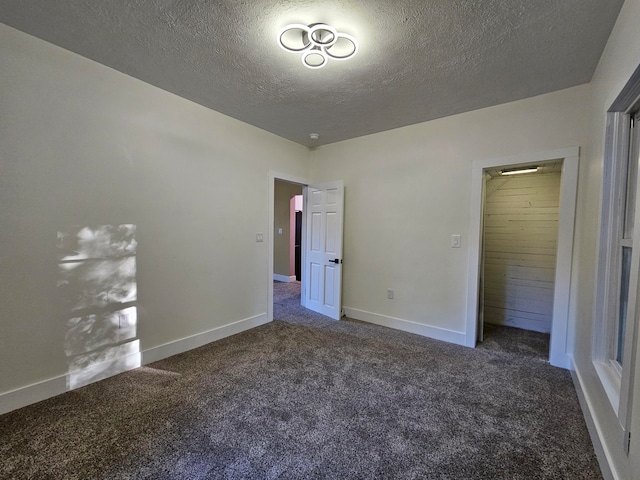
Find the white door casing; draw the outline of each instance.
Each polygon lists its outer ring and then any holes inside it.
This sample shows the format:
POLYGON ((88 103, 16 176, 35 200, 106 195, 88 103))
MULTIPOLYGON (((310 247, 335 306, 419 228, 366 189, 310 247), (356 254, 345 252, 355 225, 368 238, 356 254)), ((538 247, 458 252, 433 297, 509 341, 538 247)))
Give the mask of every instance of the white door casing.
MULTIPOLYGON (((308 184, 308 178, 269 170, 268 173, 268 212, 269 213, 268 222, 269 227, 268 232, 268 266, 266 271, 267 293, 267 315, 268 321, 273 321, 273 287, 274 257, 274 225, 275 209, 274 205, 275 193, 275 182, 278 180, 298 184, 303 187, 308 184)), ((305 252, 303 248, 302 254, 303 258, 302 261, 304 266, 304 258, 305 252)), ((305 228, 303 228, 303 243, 304 245, 305 232, 305 228)))
POLYGON ((343 180, 317 185, 310 185, 304 190, 305 203, 304 213, 306 224, 305 249, 303 274, 305 278, 304 304, 307 308, 337 320, 341 318, 341 290, 342 268, 344 191, 343 180))
MULTIPOLYGON (((479 249, 481 257, 480 262, 479 283, 478 306, 477 341, 482 342, 484 341, 484 284, 485 280, 484 275, 485 255, 484 251, 485 245, 483 233, 480 237, 480 244, 479 249)), ((486 201, 486 187, 488 179, 488 175, 483 173, 482 198, 482 210, 484 213, 486 201)), ((484 215, 481 215, 480 222, 480 231, 484 233, 484 215)))
POLYGON ((550 364, 567 369, 571 368, 571 353, 568 341, 569 319, 569 298, 571 290, 571 266, 572 262, 578 175, 579 147, 569 147, 556 150, 491 159, 478 159, 473 162, 472 173, 471 208, 469 231, 469 258, 467 292, 466 345, 474 348, 477 340, 479 301, 480 262, 481 255, 483 175, 485 168, 504 166, 514 166, 563 159, 562 176, 560 191, 560 217, 558 235, 558 244, 556 260, 553 315, 551 333, 550 364))

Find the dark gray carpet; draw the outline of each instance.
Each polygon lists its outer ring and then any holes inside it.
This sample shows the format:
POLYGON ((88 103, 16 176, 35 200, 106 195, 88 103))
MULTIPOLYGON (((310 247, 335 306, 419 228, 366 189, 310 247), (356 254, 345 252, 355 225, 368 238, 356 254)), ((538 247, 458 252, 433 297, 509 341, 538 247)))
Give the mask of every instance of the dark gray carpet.
POLYGON ((47 400, 0 417, 0 479, 287 479, 310 478, 361 479, 597 479, 601 477, 569 373, 530 358, 503 351, 469 349, 383 328, 354 322, 321 320, 316 327, 308 317, 297 322, 281 320, 47 400))
POLYGON ((478 344, 477 348, 493 350, 532 358, 544 361, 548 361, 549 357, 550 341, 550 335, 543 333, 525 330, 511 327, 495 325, 484 323, 484 341, 478 344))
POLYGON ((274 320, 300 325, 312 326, 318 328, 333 325, 335 321, 322 315, 300 307, 300 292, 301 286, 300 282, 280 282, 274 281, 274 320))

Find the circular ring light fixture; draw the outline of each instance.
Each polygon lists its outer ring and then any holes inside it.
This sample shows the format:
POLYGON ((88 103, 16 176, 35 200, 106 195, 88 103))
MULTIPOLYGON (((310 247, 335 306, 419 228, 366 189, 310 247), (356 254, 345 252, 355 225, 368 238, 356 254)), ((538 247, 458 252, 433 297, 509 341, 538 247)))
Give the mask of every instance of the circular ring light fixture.
POLYGON ((325 24, 317 24, 310 27, 308 34, 309 39, 315 45, 313 46, 328 48, 335 44, 338 39, 339 35, 335 28, 325 24))
POLYGON ((302 53, 302 61, 303 65, 309 68, 314 69, 322 68, 327 62, 329 57, 327 53, 321 49, 316 48, 312 48, 307 50, 302 53))
POLYGON ((336 60, 344 60, 355 56, 358 51, 358 44, 354 37, 348 34, 342 33, 340 36, 332 46, 324 49, 328 56, 336 60), (338 41, 344 39, 341 43, 346 43, 351 45, 347 47, 347 53, 342 52, 342 49, 338 50, 338 41), (333 47, 334 53, 331 52, 333 47))
POLYGON ((306 50, 312 46, 311 42, 308 39, 309 27, 305 25, 299 24, 292 24, 284 27, 279 31, 277 36, 278 44, 283 50, 290 52, 297 53, 302 52, 306 50), (291 31, 295 31, 300 30, 300 39, 302 40, 303 46, 302 48, 296 48, 299 46, 291 44, 291 43, 287 45, 283 40, 284 36, 291 31))
POLYGON ((302 64, 311 69, 321 68, 327 64, 329 58, 337 60, 344 60, 354 57, 358 51, 358 44, 354 36, 344 33, 340 33, 329 25, 320 23, 307 26, 302 24, 291 24, 284 27, 278 32, 277 39, 278 44, 283 50, 293 53, 302 53, 302 64))

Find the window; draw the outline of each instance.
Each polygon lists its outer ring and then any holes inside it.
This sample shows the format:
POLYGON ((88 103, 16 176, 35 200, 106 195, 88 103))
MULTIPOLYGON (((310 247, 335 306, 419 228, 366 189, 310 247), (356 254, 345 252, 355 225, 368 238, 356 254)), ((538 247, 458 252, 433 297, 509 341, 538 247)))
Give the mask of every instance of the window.
POLYGON ((614 317, 613 321, 614 327, 612 334, 613 343, 610 357, 622 368, 624 360, 624 342, 626 334, 627 317, 630 292, 631 269, 634 229, 634 224, 638 169, 638 140, 637 133, 640 129, 635 128, 637 114, 629 116, 629 124, 628 131, 629 145, 626 155, 622 155, 620 166, 622 170, 620 189, 623 193, 620 213, 621 221, 620 230, 618 234, 618 242, 616 263, 614 267, 617 271, 619 280, 616 286, 618 303, 616 309, 613 313, 614 317))
POLYGON ((624 362, 624 343, 626 336, 627 319, 630 314, 630 304, 635 298, 631 285, 632 279, 632 272, 637 174, 637 159, 633 160, 635 121, 634 116, 620 112, 610 112, 608 116, 607 149, 609 150, 605 163, 601 233, 600 240, 600 260, 598 272, 599 291, 597 297, 596 321, 598 326, 594 333, 594 362, 613 407, 618 413, 622 373, 624 362))
POLYGON ((640 270, 640 207, 637 208, 640 152, 640 66, 607 113, 607 130, 603 179, 603 196, 597 282, 594 313, 593 363, 623 430, 628 431, 630 423, 628 408, 630 404, 630 380, 633 374, 631 361, 633 344, 631 340, 638 315, 637 305, 640 270))

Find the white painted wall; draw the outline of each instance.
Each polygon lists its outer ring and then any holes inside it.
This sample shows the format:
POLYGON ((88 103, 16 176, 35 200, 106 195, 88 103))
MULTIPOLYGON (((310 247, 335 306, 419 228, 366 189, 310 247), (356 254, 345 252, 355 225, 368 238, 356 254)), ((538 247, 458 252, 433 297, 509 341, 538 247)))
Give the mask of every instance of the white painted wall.
POLYGON ((486 182, 484 217, 484 321, 488 323, 550 333, 553 311, 556 258, 558 231, 561 173, 544 173, 494 177, 486 182))
MULTIPOLYGON (((58 310, 56 232, 63 225, 137 224, 138 337, 141 349, 152 358, 199 343, 194 336, 178 346, 157 347, 221 327, 227 333, 266 321, 268 284, 271 274, 268 270, 268 169, 305 177, 308 172, 308 149, 193 103, 0 24, 0 288, 0 394, 38 382, 57 379, 47 391, 57 393, 63 384, 68 365, 63 348, 67 327, 58 310), (264 232, 265 243, 256 243, 256 232, 264 232), (248 319, 246 323, 224 327, 248 319)), ((21 402, 19 392, 0 396, 0 410, 21 402)), ((35 401, 42 390, 29 397, 35 401)))
POLYGON ((311 155, 311 181, 316 182, 345 179, 345 237, 343 278, 345 306, 349 315, 464 344, 469 214, 472 162, 477 159, 493 158, 588 144, 589 86, 578 86, 570 89, 317 148, 311 155), (450 234, 462 234, 462 248, 451 249, 450 234), (387 300, 387 288, 395 289, 395 299, 387 300))
POLYGON ((574 363, 593 416, 608 455, 614 467, 616 478, 625 479, 638 479, 640 470, 640 355, 635 360, 635 387, 632 417, 633 439, 629 458, 623 453, 620 427, 594 369, 592 361, 593 303, 595 287, 597 248, 602 192, 606 111, 620 92, 640 62, 640 0, 627 0, 623 6, 616 25, 605 49, 591 84, 592 92, 589 110, 591 147, 583 152, 580 173, 576 240, 574 260, 573 277, 578 279, 571 308, 572 326, 569 337, 576 340, 569 346, 574 352, 574 363))

